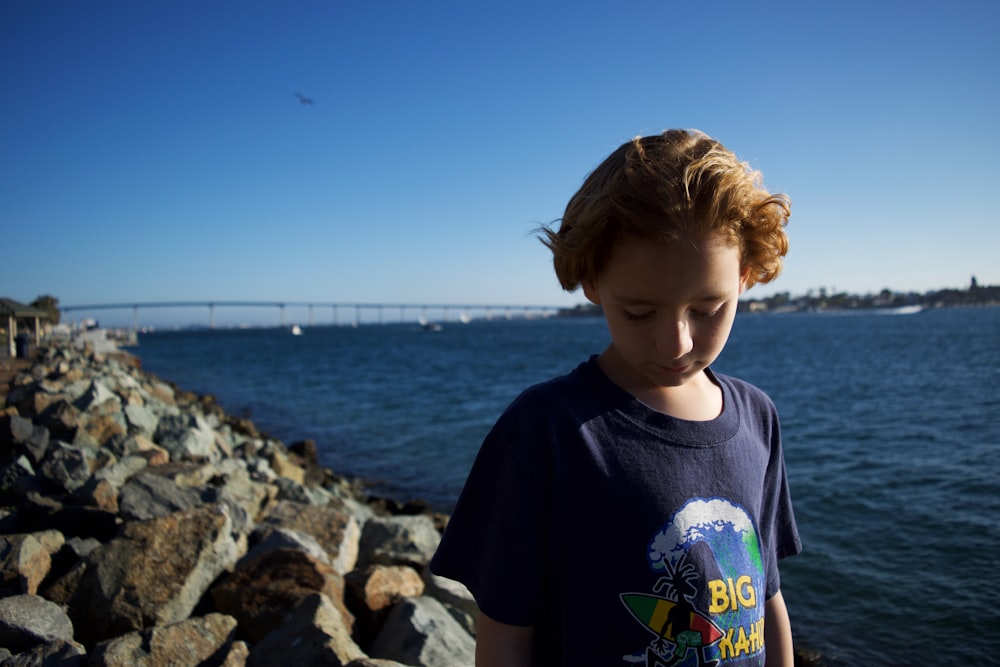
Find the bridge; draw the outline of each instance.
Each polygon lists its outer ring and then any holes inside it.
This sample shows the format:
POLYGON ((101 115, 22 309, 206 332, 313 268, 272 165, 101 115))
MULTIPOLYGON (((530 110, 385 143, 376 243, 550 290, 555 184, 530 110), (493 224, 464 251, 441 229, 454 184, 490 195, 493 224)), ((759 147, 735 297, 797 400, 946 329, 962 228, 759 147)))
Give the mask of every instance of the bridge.
POLYGON ((396 303, 277 301, 163 301, 59 306, 62 313, 91 313, 97 311, 132 310, 132 330, 139 330, 139 309, 188 308, 208 308, 208 328, 216 329, 216 308, 267 308, 279 310, 280 326, 287 326, 287 310, 291 308, 308 309, 308 325, 313 326, 317 324, 316 312, 330 310, 331 318, 327 323, 334 325, 356 325, 362 323, 364 314, 374 314, 373 322, 379 323, 417 321, 423 322, 438 321, 451 322, 451 313, 456 312, 458 321, 469 321, 474 315, 485 319, 542 316, 555 315, 563 306, 530 305, 424 304, 396 303), (346 314, 350 319, 343 320, 341 314, 346 314))

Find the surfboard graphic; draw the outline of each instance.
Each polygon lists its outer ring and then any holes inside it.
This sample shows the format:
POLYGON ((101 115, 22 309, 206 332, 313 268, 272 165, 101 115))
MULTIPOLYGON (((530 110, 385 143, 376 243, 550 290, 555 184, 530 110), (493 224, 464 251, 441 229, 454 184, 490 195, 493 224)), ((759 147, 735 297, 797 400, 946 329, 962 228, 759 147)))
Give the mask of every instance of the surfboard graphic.
MULTIPOLYGON (((673 642, 675 638, 672 631, 663 634, 669 612, 677 603, 667 599, 651 595, 636 593, 620 595, 621 599, 632 615, 643 625, 659 636, 664 637, 673 642)), ((702 645, 707 646, 719 641, 724 635, 718 626, 709 618, 696 611, 690 611, 689 629, 697 632, 701 635, 702 645)))

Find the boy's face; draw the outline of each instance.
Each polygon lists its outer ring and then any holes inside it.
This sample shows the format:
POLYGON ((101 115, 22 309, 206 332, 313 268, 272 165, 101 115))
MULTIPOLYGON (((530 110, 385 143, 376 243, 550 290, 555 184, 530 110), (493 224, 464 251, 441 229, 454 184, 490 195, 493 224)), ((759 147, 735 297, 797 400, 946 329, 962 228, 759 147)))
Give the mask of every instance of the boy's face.
POLYGON ((617 243, 604 270, 596 279, 584 282, 584 293, 591 302, 602 306, 612 339, 611 347, 601 357, 601 366, 612 380, 637 397, 671 400, 671 396, 680 397, 685 387, 707 381, 702 371, 718 357, 727 341, 736 313, 738 298, 747 285, 741 273, 739 248, 718 235, 703 239, 666 244, 629 237, 617 243))

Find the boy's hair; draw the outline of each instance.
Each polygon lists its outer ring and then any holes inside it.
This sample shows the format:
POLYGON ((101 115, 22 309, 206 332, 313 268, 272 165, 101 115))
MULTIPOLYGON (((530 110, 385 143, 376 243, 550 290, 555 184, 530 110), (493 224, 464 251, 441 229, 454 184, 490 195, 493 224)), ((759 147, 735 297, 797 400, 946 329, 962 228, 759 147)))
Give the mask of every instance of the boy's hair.
POLYGON ((790 199, 784 195, 772 195, 761 185, 762 175, 715 140, 698 131, 668 130, 659 135, 635 138, 618 148, 588 176, 567 206, 558 231, 542 228, 541 241, 552 251, 556 274, 563 288, 573 292, 583 281, 595 279, 602 272, 616 242, 626 234, 664 244, 721 232, 741 249, 741 267, 748 276, 747 286, 771 281, 779 274, 789 244, 784 228, 790 215, 790 199))

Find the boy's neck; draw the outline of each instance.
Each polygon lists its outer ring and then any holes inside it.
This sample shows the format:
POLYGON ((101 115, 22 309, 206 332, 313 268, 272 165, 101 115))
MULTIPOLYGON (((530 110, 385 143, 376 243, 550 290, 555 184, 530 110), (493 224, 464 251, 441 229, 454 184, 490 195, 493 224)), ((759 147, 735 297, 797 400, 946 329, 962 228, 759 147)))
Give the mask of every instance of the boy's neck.
POLYGON ((723 397, 721 388, 712 381, 703 369, 682 384, 675 386, 657 386, 630 373, 612 345, 597 358, 598 366, 613 383, 652 409, 676 418, 691 421, 710 421, 720 416, 723 409, 723 397))

